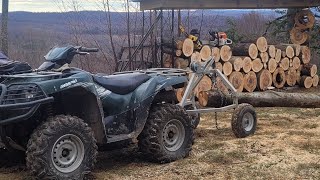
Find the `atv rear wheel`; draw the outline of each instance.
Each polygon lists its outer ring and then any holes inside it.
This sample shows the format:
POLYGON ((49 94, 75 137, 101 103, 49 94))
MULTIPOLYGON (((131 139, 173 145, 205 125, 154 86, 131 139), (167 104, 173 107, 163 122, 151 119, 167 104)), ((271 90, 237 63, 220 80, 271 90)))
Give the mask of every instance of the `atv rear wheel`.
POLYGON ((27 146, 27 157, 26 159, 28 167, 33 175, 40 179, 54 178, 59 179, 81 179, 92 170, 96 161, 97 153, 97 145, 91 128, 78 117, 61 115, 50 118, 44 123, 37 128, 31 136, 27 146))
POLYGON ((179 106, 170 104, 164 104, 162 105, 154 106, 151 110, 146 124, 142 133, 138 136, 140 150, 151 160, 156 162, 165 163, 177 160, 188 156, 191 150, 194 139, 193 125, 191 124, 191 120, 185 110, 179 106))
POLYGON ((255 111, 252 105, 244 103, 242 104, 240 104, 235 110, 232 117, 232 121, 231 126, 232 124, 232 129, 234 133, 237 138, 243 138, 255 133, 257 122, 257 116, 255 111))

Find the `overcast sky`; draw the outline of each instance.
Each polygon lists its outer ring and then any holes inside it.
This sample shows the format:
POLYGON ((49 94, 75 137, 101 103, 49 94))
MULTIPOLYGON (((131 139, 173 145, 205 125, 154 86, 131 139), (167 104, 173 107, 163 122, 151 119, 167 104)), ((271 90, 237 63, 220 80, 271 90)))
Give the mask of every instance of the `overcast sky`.
MULTIPOLYGON (((9 11, 20 11, 41 12, 57 12, 66 11, 70 11, 73 9, 70 5, 74 3, 72 2, 76 2, 80 10, 102 10, 102 1, 104 0, 9 0, 9 11), (64 7, 61 2, 65 2, 66 6, 64 7)), ((123 4, 124 0, 110 0, 111 8, 112 11, 122 11, 123 9, 123 4)), ((136 3, 131 5, 137 7, 136 3)), ((0 12, 2 11, 2 7, 1 9, 0 7, 0 12)), ((1 7, 1 3, 0 6, 1 7)))

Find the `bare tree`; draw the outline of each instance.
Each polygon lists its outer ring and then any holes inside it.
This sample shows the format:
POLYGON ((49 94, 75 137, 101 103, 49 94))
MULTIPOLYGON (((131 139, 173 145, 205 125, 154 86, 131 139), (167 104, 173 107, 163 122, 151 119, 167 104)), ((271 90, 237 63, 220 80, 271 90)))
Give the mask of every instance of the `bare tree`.
POLYGON ((9 4, 9 0, 2 0, 2 20, 1 41, 1 50, 2 50, 4 54, 8 55, 8 31, 7 27, 8 23, 8 12, 9 4))

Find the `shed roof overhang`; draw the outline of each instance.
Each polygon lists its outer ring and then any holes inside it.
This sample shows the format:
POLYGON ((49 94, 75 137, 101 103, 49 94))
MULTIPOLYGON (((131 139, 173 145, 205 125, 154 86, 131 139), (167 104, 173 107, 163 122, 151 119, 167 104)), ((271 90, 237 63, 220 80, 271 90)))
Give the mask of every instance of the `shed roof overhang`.
POLYGON ((263 9, 286 8, 294 8, 309 7, 320 6, 320 0, 131 0, 135 2, 140 2, 140 6, 141 10, 164 9, 263 9))

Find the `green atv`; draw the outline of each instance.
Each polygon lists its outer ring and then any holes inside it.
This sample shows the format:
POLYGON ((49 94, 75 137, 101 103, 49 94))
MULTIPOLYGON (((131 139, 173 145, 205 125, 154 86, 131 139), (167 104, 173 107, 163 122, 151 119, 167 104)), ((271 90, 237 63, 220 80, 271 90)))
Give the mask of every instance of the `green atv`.
POLYGON ((45 57, 45 62, 36 70, 32 72, 0 76, 0 128, 1 144, 9 151, 21 151, 26 153, 26 163, 29 170, 39 179, 53 178, 58 179, 83 179, 93 168, 97 157, 98 147, 137 138, 139 147, 148 159, 162 163, 174 161, 189 156, 194 139, 192 119, 187 113, 185 109, 178 105, 170 96, 174 93, 174 89, 182 87, 188 80, 186 74, 183 70, 171 69, 150 69, 142 71, 135 71, 115 74, 111 75, 99 74, 94 75, 80 69, 68 67, 75 55, 85 55, 92 51, 97 53, 98 49, 78 46, 54 47, 45 57))

